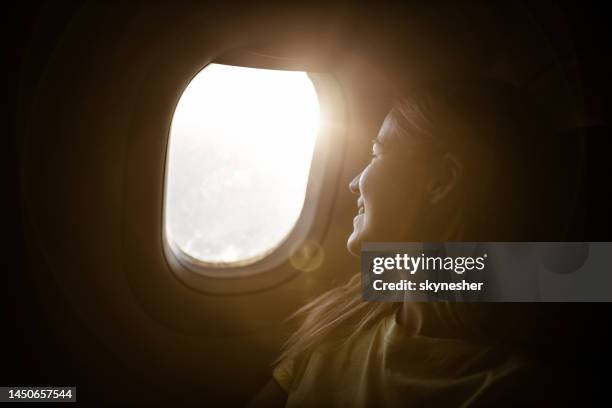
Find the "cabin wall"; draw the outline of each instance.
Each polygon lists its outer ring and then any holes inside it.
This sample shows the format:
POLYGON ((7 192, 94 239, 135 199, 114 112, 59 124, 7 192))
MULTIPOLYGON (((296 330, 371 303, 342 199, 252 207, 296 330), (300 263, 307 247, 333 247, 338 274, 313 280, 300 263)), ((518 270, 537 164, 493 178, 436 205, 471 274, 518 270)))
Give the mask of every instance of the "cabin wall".
POLYGON ((345 1, 317 8, 291 6, 171 4, 83 2, 57 8, 44 3, 36 8, 23 53, 17 122, 19 189, 25 265, 14 280, 28 291, 17 300, 19 356, 26 356, 21 374, 24 383, 77 384, 83 397, 105 402, 176 403, 186 405, 195 401, 240 406, 270 377, 270 365, 293 326, 283 320, 304 303, 358 271, 358 261, 344 249, 356 206, 347 184, 369 160, 370 139, 374 138, 393 97, 438 79, 482 75, 503 79, 533 90, 558 119, 559 129, 602 122, 602 113, 584 93, 569 29, 557 8, 531 9, 520 3, 492 6, 487 2, 458 5, 401 6, 397 4, 355 5, 345 1), (241 47, 263 48, 281 57, 301 57, 336 76, 346 99, 348 142, 342 160, 329 227, 321 244, 327 257, 320 268, 267 291, 240 296, 208 296, 186 287, 175 278, 162 257, 160 231, 165 149, 168 123, 179 95, 192 76, 213 58, 241 47), (133 178, 145 169, 151 176, 144 181, 133 178), (161 277, 154 282, 146 280, 148 274, 161 277))

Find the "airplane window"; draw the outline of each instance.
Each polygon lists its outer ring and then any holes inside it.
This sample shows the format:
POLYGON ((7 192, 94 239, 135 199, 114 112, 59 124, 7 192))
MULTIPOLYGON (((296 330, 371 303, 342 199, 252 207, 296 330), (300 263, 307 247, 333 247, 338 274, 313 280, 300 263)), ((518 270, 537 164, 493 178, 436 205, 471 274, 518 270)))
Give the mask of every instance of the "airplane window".
POLYGON ((165 207, 165 226, 166 240, 175 251, 181 251, 192 259, 212 267, 228 267, 248 265, 261 259, 275 250, 289 234, 299 218, 306 197, 307 185, 320 118, 319 102, 314 85, 305 72, 259 69, 217 64, 210 64, 194 77, 180 98, 172 120, 168 150, 165 207))

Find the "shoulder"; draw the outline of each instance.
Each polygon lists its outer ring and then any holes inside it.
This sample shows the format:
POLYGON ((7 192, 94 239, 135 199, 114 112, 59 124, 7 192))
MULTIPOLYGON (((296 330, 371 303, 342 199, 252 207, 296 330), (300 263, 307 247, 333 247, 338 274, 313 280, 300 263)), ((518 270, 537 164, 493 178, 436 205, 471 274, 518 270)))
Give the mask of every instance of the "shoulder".
POLYGON ((287 357, 283 359, 277 364, 274 367, 272 371, 272 377, 281 387, 285 392, 289 393, 295 387, 303 373, 310 357, 312 353, 309 351, 305 351, 297 355, 287 357))
POLYGON ((283 359, 273 369, 273 377, 285 391, 289 392, 297 388, 305 377, 309 378, 308 382, 312 382, 313 377, 319 377, 336 371, 341 367, 346 368, 346 365, 355 360, 355 356, 364 355, 365 349, 373 344, 381 344, 377 341, 373 341, 373 337, 383 336, 386 325, 385 319, 381 318, 369 327, 361 330, 356 330, 354 326, 348 325, 342 325, 336 328, 333 332, 329 333, 315 345, 295 355, 283 359))

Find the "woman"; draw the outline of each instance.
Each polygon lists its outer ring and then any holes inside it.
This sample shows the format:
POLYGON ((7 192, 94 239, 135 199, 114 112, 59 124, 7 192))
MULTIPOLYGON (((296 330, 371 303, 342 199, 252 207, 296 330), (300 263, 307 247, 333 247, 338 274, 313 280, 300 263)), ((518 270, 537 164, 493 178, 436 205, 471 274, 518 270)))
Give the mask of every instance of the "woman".
MULTIPOLYGON (((568 202, 567 186, 575 181, 572 169, 562 164, 571 154, 569 145, 554 136, 549 123, 512 87, 497 83, 481 81, 439 85, 397 101, 386 118, 373 145, 371 162, 350 184, 350 190, 357 195, 357 211, 347 249, 358 257, 362 241, 381 241, 442 242, 447 241, 531 241, 563 239, 565 212, 556 202, 568 202)), ((297 316, 304 316, 303 324, 288 341, 273 372, 273 379, 253 401, 253 405, 330 406, 448 406, 522 405, 513 392, 540 391, 526 394, 532 404, 536 395, 549 398, 541 381, 542 369, 532 358, 547 341, 546 334, 556 315, 554 306, 536 304, 434 303, 384 303, 364 302, 361 298, 360 275, 355 275, 345 286, 331 290, 298 311, 297 316)))

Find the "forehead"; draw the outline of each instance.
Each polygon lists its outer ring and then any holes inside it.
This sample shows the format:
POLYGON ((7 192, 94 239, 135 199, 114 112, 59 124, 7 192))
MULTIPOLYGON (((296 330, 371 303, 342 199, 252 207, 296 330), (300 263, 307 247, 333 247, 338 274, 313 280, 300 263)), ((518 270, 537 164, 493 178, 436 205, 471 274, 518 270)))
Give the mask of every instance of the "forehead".
POLYGON ((378 132, 377 139, 381 144, 385 144, 391 142, 395 137, 393 136, 395 128, 395 122, 391 114, 388 114, 385 118, 378 132))
POLYGON ((414 130, 404 128, 398 124, 396 119, 390 112, 385 118, 379 130, 376 140, 384 150, 386 146, 388 153, 396 153, 400 155, 404 155, 409 152, 412 154, 423 153, 427 154, 433 152, 433 146, 430 139, 419 137, 418 132, 414 130))

